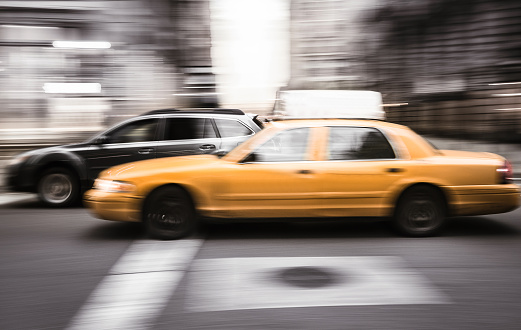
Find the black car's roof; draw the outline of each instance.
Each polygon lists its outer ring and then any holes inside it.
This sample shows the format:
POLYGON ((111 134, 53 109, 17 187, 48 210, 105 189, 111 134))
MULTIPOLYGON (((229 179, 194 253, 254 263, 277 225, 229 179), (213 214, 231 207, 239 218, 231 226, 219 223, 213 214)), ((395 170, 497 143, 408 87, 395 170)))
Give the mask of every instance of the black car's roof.
POLYGON ((141 114, 141 116, 147 115, 164 114, 172 114, 179 113, 188 114, 193 113, 218 114, 239 115, 243 115, 245 114, 242 110, 238 109, 232 109, 210 108, 188 109, 177 109, 171 108, 173 109, 162 109, 154 110, 141 114))

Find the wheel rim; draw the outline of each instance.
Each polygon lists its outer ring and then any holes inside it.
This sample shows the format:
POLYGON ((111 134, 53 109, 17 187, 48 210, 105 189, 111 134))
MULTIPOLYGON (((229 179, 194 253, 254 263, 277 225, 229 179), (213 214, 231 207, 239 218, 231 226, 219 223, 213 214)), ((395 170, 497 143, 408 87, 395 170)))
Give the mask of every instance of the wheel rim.
POLYGON ((42 182, 42 194, 46 201, 56 204, 61 203, 65 201, 71 196, 72 192, 72 182, 69 176, 65 174, 61 173, 55 173, 45 176, 42 182))
POLYGON ((184 204, 182 199, 176 196, 166 195, 158 199, 152 206, 147 218, 151 225, 158 230, 171 232, 172 233, 182 231, 187 224, 188 212, 184 204))
POLYGON ((406 214, 405 220, 407 227, 414 231, 419 232, 428 231, 436 227, 440 220, 440 216, 437 208, 435 203, 431 201, 427 200, 413 200, 410 204, 406 214))

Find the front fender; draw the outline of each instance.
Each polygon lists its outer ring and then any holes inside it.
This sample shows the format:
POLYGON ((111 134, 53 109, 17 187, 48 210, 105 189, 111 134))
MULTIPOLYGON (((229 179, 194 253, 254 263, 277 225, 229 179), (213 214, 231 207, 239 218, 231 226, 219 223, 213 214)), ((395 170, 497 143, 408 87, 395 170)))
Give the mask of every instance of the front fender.
POLYGON ((74 153, 69 151, 65 151, 61 150, 52 153, 35 156, 34 159, 31 159, 31 164, 34 169, 38 172, 43 168, 50 167, 54 164, 58 165, 60 164, 64 164, 75 171, 82 182, 88 179, 88 173, 86 163, 84 159, 78 155, 74 153))

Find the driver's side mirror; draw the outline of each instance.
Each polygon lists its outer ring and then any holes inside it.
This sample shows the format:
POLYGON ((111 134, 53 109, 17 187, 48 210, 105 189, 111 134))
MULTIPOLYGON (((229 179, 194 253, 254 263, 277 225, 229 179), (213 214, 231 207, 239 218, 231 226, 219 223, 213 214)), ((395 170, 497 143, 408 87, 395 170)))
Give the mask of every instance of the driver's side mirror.
POLYGON ((109 142, 109 137, 104 135, 101 136, 95 139, 94 143, 97 145, 101 145, 105 144, 109 142))
POLYGON ((224 156, 228 153, 228 151, 221 149, 222 150, 218 150, 212 153, 212 154, 217 156, 218 158, 222 158, 224 156))
POLYGON ((240 162, 243 163, 248 163, 255 162, 257 159, 257 157, 255 153, 253 152, 251 153, 240 162))

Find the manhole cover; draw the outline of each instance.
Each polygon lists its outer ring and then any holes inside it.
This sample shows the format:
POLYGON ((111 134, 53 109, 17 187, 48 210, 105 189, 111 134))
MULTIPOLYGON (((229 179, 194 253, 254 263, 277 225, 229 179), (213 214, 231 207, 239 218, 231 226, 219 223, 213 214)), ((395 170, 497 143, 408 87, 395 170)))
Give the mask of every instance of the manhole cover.
POLYGON ((313 267, 295 267, 291 268, 287 268, 277 273, 277 278, 285 283, 295 286, 305 288, 319 288, 335 284, 339 281, 339 277, 333 272, 325 268, 313 267))

